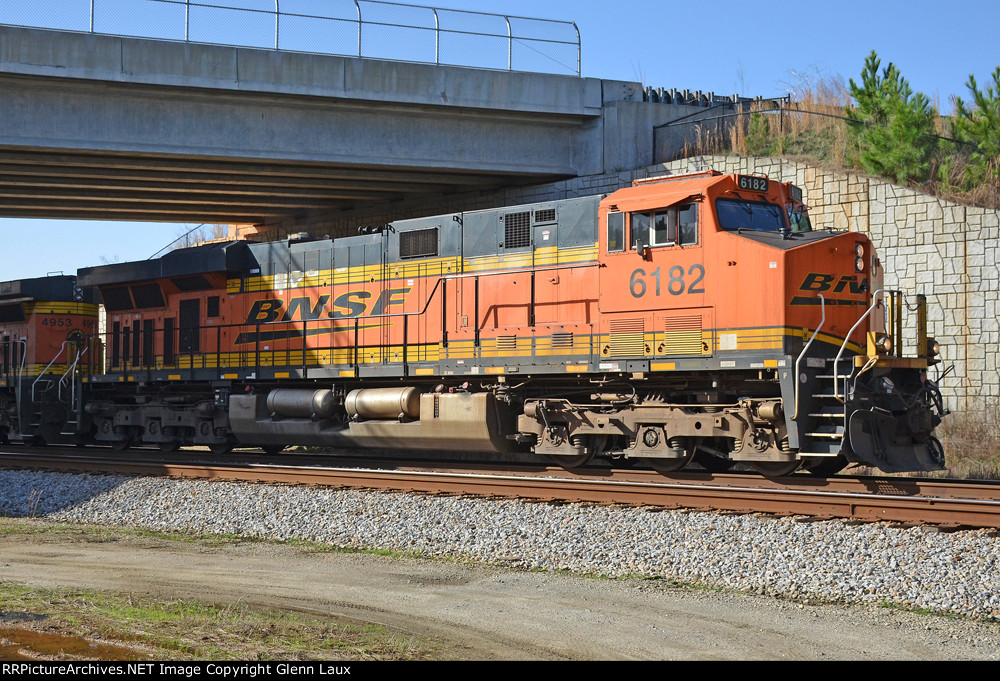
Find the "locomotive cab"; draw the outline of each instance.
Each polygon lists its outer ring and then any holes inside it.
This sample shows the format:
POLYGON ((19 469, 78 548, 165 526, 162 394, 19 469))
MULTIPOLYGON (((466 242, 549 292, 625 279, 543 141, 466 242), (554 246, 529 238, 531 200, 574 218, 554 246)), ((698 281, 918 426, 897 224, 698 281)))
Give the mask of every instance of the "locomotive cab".
POLYGON ((90 337, 96 332, 98 307, 92 295, 77 288, 75 276, 60 275, 0 283, 0 442, 14 441, 36 444, 79 441, 83 427, 79 419, 82 389, 80 368, 91 354, 90 337))
MULTIPOLYGON (((930 435, 944 413, 937 385, 927 379, 927 368, 937 362, 927 349, 926 312, 917 315, 916 356, 903 359, 899 345, 893 358, 879 345, 902 339, 903 294, 884 290, 880 262, 866 235, 812 230, 799 191, 791 185, 755 176, 726 176, 711 172, 687 176, 654 178, 610 195, 601 205, 601 309, 608 340, 602 347, 603 369, 640 372, 651 396, 664 403, 655 419, 647 415, 635 423, 620 452, 626 457, 666 458, 659 467, 683 466, 695 453, 708 467, 724 467, 743 460, 769 475, 788 473, 804 463, 821 472, 863 462, 887 471, 934 470, 943 466, 940 444, 930 435), (722 414, 707 428, 708 414, 722 414)), ((925 310, 925 300, 917 297, 917 308, 925 310)))

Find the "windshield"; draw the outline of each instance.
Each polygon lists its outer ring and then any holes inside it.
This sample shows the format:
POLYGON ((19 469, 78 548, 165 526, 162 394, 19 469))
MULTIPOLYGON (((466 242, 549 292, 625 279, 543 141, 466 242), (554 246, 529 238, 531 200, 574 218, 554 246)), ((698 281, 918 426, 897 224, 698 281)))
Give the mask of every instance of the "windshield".
POLYGON ((718 198, 716 202, 716 210, 720 226, 725 230, 743 230, 777 232, 782 232, 787 229, 785 219, 785 212, 782 206, 775 204, 735 199, 718 198))
POLYGON ((803 232, 812 231, 811 224, 808 215, 804 206, 790 203, 785 205, 790 227, 792 232, 803 232))

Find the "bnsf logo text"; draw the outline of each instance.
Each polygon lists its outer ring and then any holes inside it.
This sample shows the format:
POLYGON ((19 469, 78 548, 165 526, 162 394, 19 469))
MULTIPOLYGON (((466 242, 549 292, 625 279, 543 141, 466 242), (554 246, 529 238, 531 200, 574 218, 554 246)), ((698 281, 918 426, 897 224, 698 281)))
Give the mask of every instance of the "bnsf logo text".
POLYGON ((351 318, 363 316, 376 316, 385 314, 390 305, 402 303, 411 288, 384 289, 373 302, 373 293, 366 291, 351 291, 338 296, 333 302, 332 309, 328 308, 331 295, 321 295, 315 302, 308 296, 292 298, 287 303, 280 299, 262 299, 254 301, 245 323, 250 324, 264 324, 276 322, 289 322, 295 319, 304 320, 316 320, 326 317, 332 319, 351 318))
POLYGON ((809 273, 799 287, 799 291, 827 292, 831 290, 835 293, 840 293, 846 290, 852 294, 861 294, 868 291, 868 285, 866 280, 858 281, 858 277, 854 275, 843 275, 838 278, 834 275, 814 273, 809 273))

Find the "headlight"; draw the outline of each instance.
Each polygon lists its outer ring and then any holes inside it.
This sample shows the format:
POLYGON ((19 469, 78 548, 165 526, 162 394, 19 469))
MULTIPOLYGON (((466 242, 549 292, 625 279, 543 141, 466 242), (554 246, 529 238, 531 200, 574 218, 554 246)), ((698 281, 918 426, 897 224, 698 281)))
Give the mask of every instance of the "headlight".
POLYGON ((857 257, 855 261, 855 268, 857 272, 863 272, 865 263, 863 257, 857 257))
POLYGON ((855 243, 855 254, 858 259, 863 258, 864 254, 864 245, 861 243, 855 243))
POLYGON ((883 334, 877 337, 876 342, 876 351, 882 354, 888 354, 892 351, 893 345, 891 337, 883 334))
POLYGON ((940 344, 934 339, 930 337, 927 341, 927 357, 937 357, 940 353, 940 344))

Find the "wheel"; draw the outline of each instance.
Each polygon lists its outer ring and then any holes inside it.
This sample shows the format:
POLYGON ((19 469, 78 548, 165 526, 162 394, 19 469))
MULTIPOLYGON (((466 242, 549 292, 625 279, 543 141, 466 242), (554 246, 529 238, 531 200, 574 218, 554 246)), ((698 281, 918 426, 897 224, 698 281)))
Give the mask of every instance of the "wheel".
POLYGON ((812 474, 822 477, 827 477, 832 476, 844 469, 850 462, 841 454, 834 457, 815 457, 807 458, 803 467, 812 474))
POLYGON ((111 444, 112 449, 115 451, 124 451, 130 448, 132 443, 130 438, 125 438, 127 439, 113 441, 111 444))
POLYGON ((767 477, 781 477, 790 475, 796 471, 802 464, 802 460, 795 460, 786 462, 750 462, 751 466, 758 472, 767 477))
POLYGON ((639 458, 639 464, 647 466, 660 473, 671 473, 679 471, 688 465, 694 457, 694 451, 690 449, 687 454, 680 458, 639 458))
POLYGON ((684 451, 683 456, 676 458, 639 458, 641 464, 649 467, 658 472, 663 474, 676 472, 682 469, 692 461, 696 452, 696 447, 682 438, 678 438, 670 442, 675 451, 684 451))
POLYGON ((220 455, 226 454, 232 451, 233 447, 233 443, 214 443, 208 445, 210 450, 213 454, 220 455))
POLYGON ((607 438, 602 437, 581 436, 573 436, 570 440, 572 449, 580 453, 575 455, 565 456, 549 455, 549 459, 562 468, 569 470, 582 467, 591 461, 598 452, 602 451, 607 438))
POLYGON ((266 454, 273 455, 279 453, 285 449, 286 445, 274 444, 260 446, 261 448, 266 454))
POLYGON ((698 451, 695 455, 693 461, 707 471, 713 473, 720 473, 728 471, 734 466, 736 462, 702 451, 698 451))
POLYGON ((590 462, 594 455, 593 451, 587 453, 571 456, 561 456, 549 455, 547 458, 556 465, 568 470, 579 468, 590 462))
POLYGON ((168 453, 176 452, 180 449, 181 443, 177 441, 171 441, 167 442, 160 442, 157 444, 158 448, 161 452, 168 453))

